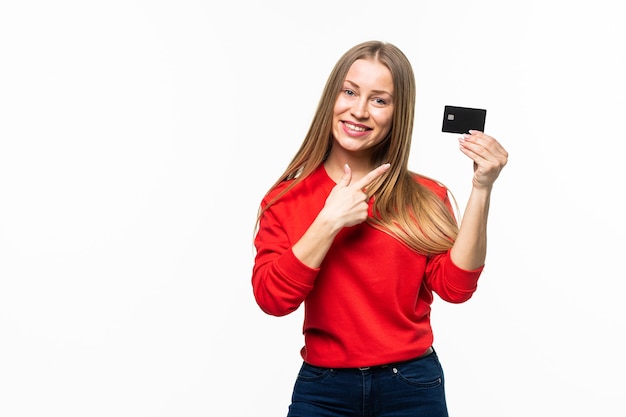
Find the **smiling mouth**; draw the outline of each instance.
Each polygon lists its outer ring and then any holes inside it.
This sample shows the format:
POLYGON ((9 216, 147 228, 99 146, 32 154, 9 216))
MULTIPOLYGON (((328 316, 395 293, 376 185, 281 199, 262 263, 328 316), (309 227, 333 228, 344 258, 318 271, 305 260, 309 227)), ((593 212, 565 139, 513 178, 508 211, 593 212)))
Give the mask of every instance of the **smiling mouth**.
POLYGON ((349 129, 358 132, 364 132, 372 129, 362 126, 358 126, 344 121, 344 125, 349 129))

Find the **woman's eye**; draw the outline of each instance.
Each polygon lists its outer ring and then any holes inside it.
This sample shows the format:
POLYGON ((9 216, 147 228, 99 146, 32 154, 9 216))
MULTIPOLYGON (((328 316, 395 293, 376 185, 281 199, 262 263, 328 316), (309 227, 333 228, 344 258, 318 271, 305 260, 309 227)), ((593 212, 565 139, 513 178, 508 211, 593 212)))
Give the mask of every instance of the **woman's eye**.
POLYGON ((387 101, 381 98, 377 98, 374 100, 376 104, 381 105, 386 105, 387 103, 387 101))
POLYGON ((355 94, 353 90, 345 89, 344 92, 345 94, 350 96, 354 96, 355 94))

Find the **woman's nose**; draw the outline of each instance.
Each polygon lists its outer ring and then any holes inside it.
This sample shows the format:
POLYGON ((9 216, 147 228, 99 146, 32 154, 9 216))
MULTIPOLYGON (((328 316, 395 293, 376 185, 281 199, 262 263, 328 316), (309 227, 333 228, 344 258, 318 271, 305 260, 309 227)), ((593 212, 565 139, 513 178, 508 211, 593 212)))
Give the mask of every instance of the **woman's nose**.
POLYGON ((366 118, 369 116, 368 111, 367 100, 363 98, 359 98, 358 100, 355 100, 351 109, 352 114, 357 118, 362 119, 366 118))

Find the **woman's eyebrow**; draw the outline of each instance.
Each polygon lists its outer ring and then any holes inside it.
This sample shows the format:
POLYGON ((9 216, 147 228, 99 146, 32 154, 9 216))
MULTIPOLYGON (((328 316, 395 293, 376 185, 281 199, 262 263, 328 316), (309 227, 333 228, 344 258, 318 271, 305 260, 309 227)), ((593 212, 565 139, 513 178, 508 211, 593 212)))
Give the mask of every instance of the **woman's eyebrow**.
MULTIPOLYGON (((394 96, 386 90, 372 90, 373 93, 378 94, 386 94, 392 97, 394 96)), ((351 81, 346 79, 345 82, 356 88, 360 88, 361 87, 357 84, 351 81)))

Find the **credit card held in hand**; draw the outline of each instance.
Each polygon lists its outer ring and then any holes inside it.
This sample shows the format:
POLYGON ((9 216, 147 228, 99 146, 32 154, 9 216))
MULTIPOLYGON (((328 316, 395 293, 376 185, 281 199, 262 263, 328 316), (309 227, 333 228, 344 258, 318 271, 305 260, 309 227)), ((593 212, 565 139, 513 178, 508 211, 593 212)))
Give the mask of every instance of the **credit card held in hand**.
POLYGON ((482 109, 465 107, 453 106, 446 105, 444 108, 444 113, 442 127, 442 132, 457 133, 467 133, 472 130, 484 131, 486 115, 486 110, 482 109))

